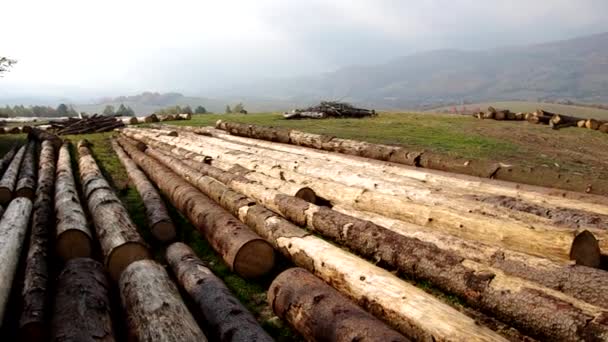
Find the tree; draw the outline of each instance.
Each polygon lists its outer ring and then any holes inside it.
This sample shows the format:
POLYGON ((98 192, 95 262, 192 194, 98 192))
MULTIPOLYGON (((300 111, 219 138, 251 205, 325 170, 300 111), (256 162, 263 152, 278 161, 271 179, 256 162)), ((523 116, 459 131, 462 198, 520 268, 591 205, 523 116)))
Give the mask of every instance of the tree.
POLYGON ((58 116, 68 116, 69 110, 68 106, 65 104, 62 103, 57 107, 56 112, 58 116))
POLYGON ((239 103, 233 107, 232 112, 237 113, 247 114, 247 111, 245 109, 243 104, 241 103, 239 103))
POLYGON ((6 57, 0 57, 0 77, 2 77, 2 74, 10 69, 17 61, 6 57))
POLYGON ((207 111, 204 107, 199 105, 200 106, 197 106, 195 110, 195 114, 206 114, 207 112, 207 111))
POLYGON ((226 114, 228 114, 232 113, 232 111, 229 105, 227 105, 225 111, 226 114))
POLYGON ((188 105, 182 109, 182 113, 180 113, 180 114, 184 113, 182 114, 191 114, 189 115, 193 114, 193 112, 192 108, 188 105))
POLYGON ((106 105, 103 111, 103 115, 108 116, 114 116, 115 114, 115 110, 114 106, 110 105, 106 105))
POLYGON ((119 116, 133 116, 135 115, 133 109, 121 103, 118 109, 119 110, 116 110, 115 114, 119 116))

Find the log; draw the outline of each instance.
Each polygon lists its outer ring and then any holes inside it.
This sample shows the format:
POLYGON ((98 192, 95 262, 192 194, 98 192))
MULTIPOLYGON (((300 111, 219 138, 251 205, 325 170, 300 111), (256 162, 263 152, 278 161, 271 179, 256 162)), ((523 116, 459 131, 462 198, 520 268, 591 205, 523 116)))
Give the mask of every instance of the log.
POLYGON ((19 146, 15 145, 7 152, 6 152, 0 161, 0 175, 3 175, 5 171, 10 164, 16 153, 17 153, 18 147, 19 146))
POLYGON ((81 204, 72 171, 72 166, 70 154, 70 144, 67 142, 60 147, 57 165, 55 189, 54 195, 55 203, 56 231, 55 247, 58 255, 62 260, 66 261, 73 258, 88 257, 92 255, 92 245, 93 237, 89 228, 86 217, 81 204))
POLYGON ((24 283, 22 294, 23 309, 19 323, 20 336, 26 341, 45 341, 47 337, 47 322, 49 318, 48 308, 49 298, 48 292, 49 288, 48 280, 49 276, 48 267, 48 259, 49 224, 53 218, 53 199, 55 172, 55 149, 50 141, 44 141, 41 148, 36 196, 33 206, 33 213, 29 247, 26 261, 24 283))
POLYGON ((126 154, 116 141, 112 140, 112 146, 120 161, 125 168, 129 178, 136 188, 144 204, 148 226, 153 236, 158 240, 164 242, 170 241, 174 239, 176 235, 175 227, 170 217, 164 202, 157 190, 142 171, 137 166, 126 154))
POLYGON ((27 146, 27 144, 20 148, 11 161, 8 167, 0 180, 0 205, 7 205, 11 200, 13 198, 15 187, 17 183, 20 168, 27 146))
POLYGON ((124 127, 125 125, 122 121, 118 121, 109 124, 103 125, 95 129, 93 132, 96 133, 108 132, 109 131, 117 128, 124 127))
MULTIPOLYGON (((467 213, 471 210, 465 206, 453 209, 431 203, 423 203, 415 202, 403 196, 388 195, 374 191, 366 191, 342 187, 341 190, 328 189, 322 194, 356 207, 358 209, 370 211, 387 216, 403 220, 465 238, 498 245, 526 253, 547 257, 560 261, 568 261, 571 255, 581 255, 573 250, 582 249, 597 249, 598 245, 591 240, 584 240, 585 244, 572 244, 576 235, 582 233, 585 229, 558 228, 550 225, 534 222, 534 229, 530 229, 530 225, 516 220, 494 217, 476 213, 467 213), (487 227, 497 227, 502 233, 498 235, 487 227)), ((244 156, 227 153, 227 149, 215 149, 209 144, 205 144, 205 148, 198 149, 194 141, 181 138, 171 138, 159 136, 160 141, 174 142, 192 151, 208 152, 214 150, 214 157, 244 160, 244 156)), ((577 262, 591 262, 587 266, 595 267, 599 266, 599 257, 592 260, 581 259, 577 262)), ((319 173, 332 168, 327 163, 323 166, 315 166, 319 173)), ((303 162, 297 164, 297 170, 303 170, 307 165, 303 162)), ((605 233, 595 228, 594 232, 604 237, 605 233)), ((315 188, 314 183, 311 187, 317 192, 323 188, 315 188)), ((315 169, 311 168, 310 174, 314 174, 315 169)), ((273 155, 268 150, 265 155, 273 155)), ((337 174, 332 174, 332 178, 337 178, 337 174)), ((346 175, 342 180, 352 176, 346 175)))
POLYGON ((159 122, 159 121, 158 117, 154 114, 152 114, 150 115, 145 117, 144 120, 145 123, 150 123, 159 122))
POLYGON ((608 133, 608 123, 604 123, 599 126, 598 130, 604 133, 608 133))
POLYGON ((219 341, 246 342, 250 341, 269 342, 274 341, 257 322, 255 318, 238 300, 230 291, 220 278, 214 275, 187 245, 177 242, 169 246, 166 251, 166 259, 181 286, 196 304, 208 329, 206 330, 210 340, 219 341))
POLYGON ((20 167, 19 176, 15 189, 14 197, 26 197, 33 201, 36 188, 36 163, 37 145, 34 140, 30 140, 28 144, 20 167))
MULTIPOLYGON (((581 331, 584 335, 592 332, 587 331, 583 332, 589 317, 600 320, 601 309, 595 308, 586 311, 588 305, 556 291, 544 288, 473 261, 464 259, 449 251, 440 249, 435 245, 401 235, 385 228, 332 210, 325 207, 319 207, 292 196, 287 196, 261 185, 235 177, 227 184, 228 188, 248 196, 300 226, 305 226, 311 230, 333 240, 367 258, 374 259, 411 277, 428 281, 446 292, 454 294, 466 300, 470 305, 503 318, 532 335, 542 338, 565 340, 575 340, 582 337, 570 331, 581 331), (554 307, 556 302, 561 302, 563 306, 571 308, 554 312, 554 307), (551 315, 556 320, 547 320, 546 315, 551 315), (529 303, 533 303, 535 310, 531 310, 529 303), (510 300, 504 300, 506 293, 510 300)), ((170 168, 213 198, 220 201, 225 189, 216 185, 209 177, 197 177, 198 172, 176 159, 163 155, 156 155, 170 168)), ((608 334, 608 325, 604 327, 594 326, 598 336, 604 333, 608 334)), ((145 152, 152 155, 155 149, 149 148, 145 152)))
POLYGON ((221 196, 219 202, 225 209, 230 211, 268 241, 280 252, 299 266, 305 268, 332 285, 339 291, 354 300, 360 305, 411 338, 427 341, 435 340, 502 341, 501 337, 423 291, 401 280, 389 272, 381 269, 297 227, 283 218, 259 205, 252 205, 252 200, 231 190, 215 180, 214 187, 221 196), (446 322, 439 326, 432 322, 446 322))
POLYGON ((126 309, 129 334, 129 340, 144 342, 162 341, 187 342, 195 342, 208 341, 182 300, 177 289, 162 266, 152 260, 140 260, 134 262, 126 268, 120 278, 119 285, 122 305, 126 309))
POLYGON ((36 140, 41 143, 44 141, 50 141, 55 149, 57 150, 61 147, 62 143, 61 139, 56 135, 45 131, 41 129, 34 127, 30 133, 28 134, 28 138, 35 140, 36 140))
POLYGON ((551 128, 556 129, 567 127, 577 126, 578 122, 582 120, 583 119, 571 116, 570 116, 558 114, 554 114, 551 118, 549 123, 551 128))
POLYGON ((269 272, 274 264, 274 252, 271 246, 233 216, 227 212, 202 193, 158 162, 147 156, 124 140, 119 139, 120 144, 138 166, 144 171, 163 193, 181 213, 188 217, 191 223, 202 232, 211 245, 222 257, 224 261, 233 271, 242 276, 249 278, 258 277, 269 272))
POLYGON ((608 283, 608 273, 602 270, 578 265, 566 265, 542 258, 478 242, 458 238, 451 235, 434 232, 422 227, 372 213, 356 210, 351 207, 343 206, 333 206, 334 210, 363 220, 367 220, 391 230, 399 234, 433 244, 441 249, 450 251, 466 259, 474 260, 502 271, 507 274, 534 282, 599 307, 608 308, 608 283))
POLYGON ((19 127, 13 127, 8 130, 8 133, 13 134, 20 134, 21 132, 21 128, 19 127))
POLYGON ((498 111, 495 111, 494 114, 494 119, 497 120, 506 120, 507 118, 507 113, 510 111, 506 110, 502 110, 498 111))
POLYGON ((28 125, 24 125, 21 130, 23 134, 24 133, 28 134, 32 131, 32 127, 28 125))
POLYGON ((588 119, 585 124, 585 127, 588 129, 596 130, 600 128, 599 127, 601 123, 598 121, 594 119, 588 119))
POLYGON ((89 148, 89 143, 85 140, 81 140, 78 145, 80 176, 84 194, 88 204, 88 208, 93 220, 104 258, 104 265, 113 279, 118 280, 123 270, 134 261, 150 258, 147 246, 138 232, 126 209, 102 174, 89 148))
POLYGON ((24 242, 32 209, 32 202, 28 198, 20 197, 11 201, 4 213, 0 222, 0 280, 0 318, 0 322, 4 321, 5 312, 16 272, 23 247, 24 242))
POLYGON ((581 128, 585 128, 586 124, 586 121, 588 120, 582 119, 578 121, 577 122, 577 127, 581 128))
POLYGON ((111 316, 111 306, 109 298, 111 287, 100 263, 90 258, 76 258, 70 260, 66 263, 57 280, 57 288, 52 323, 52 341, 94 341, 111 342, 115 341, 114 333, 111 316))
POLYGON ((185 120, 191 120, 192 116, 192 115, 188 113, 183 113, 185 114, 179 114, 176 116, 180 118, 178 119, 185 120))
POLYGON ((285 320, 308 341, 334 341, 338 342, 357 341, 383 341, 401 342, 410 341, 369 314, 344 297, 334 289, 304 269, 300 268, 291 268, 281 273, 272 283, 268 291, 268 301, 276 315, 285 320))

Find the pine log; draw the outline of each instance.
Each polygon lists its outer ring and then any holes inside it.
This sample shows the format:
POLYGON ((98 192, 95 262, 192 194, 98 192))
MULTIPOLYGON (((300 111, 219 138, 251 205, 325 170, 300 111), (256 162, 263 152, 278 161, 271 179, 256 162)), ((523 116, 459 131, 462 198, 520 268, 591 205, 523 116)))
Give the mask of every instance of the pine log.
POLYGON ((55 149, 57 150, 61 147, 62 143, 61 139, 56 135, 45 131, 41 129, 34 127, 28 136, 30 139, 34 139, 39 141, 41 143, 44 141, 50 141, 55 149))
POLYGON ((578 121, 577 122, 577 127, 581 128, 585 128, 586 122, 588 120, 583 119, 578 121))
POLYGON ((25 238, 32 209, 32 203, 28 198, 20 197, 11 201, 4 213, 0 222, 0 319, 1 323, 4 319, 4 315, 19 262, 25 238))
POLYGON ((300 268, 292 268, 280 274, 272 283, 268 291, 268 301, 276 315, 285 320, 308 341, 334 341, 338 342, 357 341, 369 341, 404 342, 409 340, 372 316, 344 297, 334 289, 304 269, 300 268))
POLYGON ((581 119, 576 117, 563 115, 559 114, 554 114, 551 118, 549 123, 550 125, 553 129, 557 129, 565 127, 577 126, 577 123, 582 120, 581 119))
POLYGON ((62 260, 66 261, 73 258, 88 257, 92 256, 92 235, 88 225, 86 217, 81 204, 72 171, 72 166, 70 154, 70 145, 67 141, 60 149, 57 165, 55 189, 54 195, 55 203, 56 231, 56 237, 55 241, 57 253, 62 260))
POLYGON ((196 304, 206 325, 209 338, 215 341, 235 342, 239 341, 246 342, 250 341, 269 342, 274 341, 261 327, 253 316, 238 300, 221 280, 213 274, 187 245, 178 242, 169 246, 166 251, 166 260, 171 267, 179 283, 196 304))
POLYGON ((153 260, 140 260, 134 262, 126 268, 120 278, 119 285, 122 304, 127 313, 127 322, 130 340, 145 342, 165 341, 170 342, 195 342, 208 341, 182 300, 176 287, 169 277, 164 268, 153 260))
POLYGON ((55 173, 55 149, 50 141, 43 141, 39 160, 38 184, 33 209, 29 247, 26 261, 24 285, 22 291, 23 310, 19 324, 20 336, 26 341, 45 341, 47 337, 46 323, 49 317, 47 306, 49 302, 48 287, 48 256, 49 224, 53 218, 53 197, 55 173))
POLYGON ((274 252, 271 246, 233 216, 184 180, 158 162, 144 154, 124 140, 119 140, 120 144, 133 160, 151 179, 165 196, 171 200, 172 204, 186 216, 195 227, 200 230, 211 245, 222 257, 225 263, 235 272, 244 277, 258 277, 270 271, 274 264, 274 252))
MULTIPOLYGON (((471 305, 504 318, 518 327, 537 337, 565 340, 575 340, 581 336, 571 333, 572 330, 583 331, 588 319, 599 317, 601 311, 598 307, 587 311, 587 305, 575 299, 511 276, 472 260, 467 260, 449 251, 443 250, 434 245, 402 235, 367 221, 361 220, 323 207, 319 207, 292 196, 286 196, 264 186, 235 177, 227 184, 229 188, 252 198, 298 225, 306 227, 345 246, 363 256, 376 259, 408 276, 429 281, 443 290, 463 298, 471 305), (573 309, 554 312, 555 302, 561 302, 565 306, 573 309), (508 292, 510 297, 508 301, 502 300, 506 296, 504 292, 508 292), (550 313, 556 320, 545 319, 550 313), (531 310, 529 303, 533 303, 535 310, 531 310)), ((209 177, 197 177, 198 172, 176 159, 165 155, 156 155, 168 167, 195 185, 202 191, 219 202, 226 190, 219 186, 209 177)), ((145 152, 152 155, 154 149, 148 148, 145 152)), ((603 331, 601 325, 593 328, 603 331)), ((605 331, 608 335, 608 325, 605 331)))
POLYGON ((144 118, 144 122, 146 123, 150 123, 159 122, 159 121, 158 117, 154 114, 152 114, 144 118))
POLYGON ((18 149, 18 145, 14 145, 8 152, 4 154, 4 155, 0 161, 0 175, 3 175, 6 169, 10 164, 16 153, 18 149))
POLYGON ((148 226, 152 234, 157 240, 165 242, 173 240, 176 235, 175 227, 170 217, 164 202, 157 190, 147 177, 127 155, 114 139, 112 146, 119 159, 126 170, 129 178, 136 188, 142 199, 145 209, 148 226))
MULTIPOLYGON (((548 225, 535 223, 533 230, 527 224, 514 220, 499 219, 494 217, 473 213, 468 213, 466 206, 457 210, 431 204, 419 203, 412 201, 405 197, 388 195, 372 191, 368 191, 349 189, 343 187, 344 191, 337 191, 332 199, 341 200, 346 204, 353 205, 359 209, 369 211, 421 225, 469 239, 477 240, 482 242, 500 245, 519 251, 552 258, 556 260, 567 261, 572 256, 583 255, 577 250, 597 250, 599 245, 591 240, 586 240, 581 244, 573 244, 575 236, 582 233, 583 229, 579 230, 564 228, 558 228, 548 225), (487 227, 495 227, 500 230, 502 234, 498 235, 487 227)), ((582 258, 576 261, 582 264, 593 267, 598 267, 600 262, 598 254, 595 259, 582 258)), ((163 140, 179 139, 180 145, 191 150, 197 150, 194 142, 179 138, 171 138, 163 140)), ((226 149, 218 149, 217 157, 234 158, 234 154, 226 153, 226 149)), ((208 152, 213 148, 209 144, 205 144, 204 150, 208 152)), ((603 237, 606 233, 597 229, 593 231, 603 237)), ((298 164, 298 170, 302 170, 306 164, 298 164)), ((324 193, 330 195, 331 189, 324 193)), ((238 160, 245 159, 239 155, 238 160)), ((327 163, 324 168, 329 169, 327 163)), ((272 154, 268 151, 266 155, 272 154)), ((318 189, 313 186, 314 191, 318 189)), ((321 170, 320 165, 317 169, 321 170)))
POLYGON ((20 167, 19 176, 15 189, 15 197, 26 197, 33 201, 36 188, 36 166, 37 144, 35 140, 30 140, 28 144, 20 167))
POLYGON ((80 177, 83 190, 96 230, 97 235, 104 257, 106 268, 114 280, 118 280, 123 270, 132 262, 150 257, 147 246, 139 234, 126 209, 109 184, 103 176, 92 155, 87 141, 83 140, 78 143, 80 177))
POLYGON ((599 126, 598 130, 604 133, 608 133, 608 123, 603 123, 599 126))
POLYGON ((88 341, 111 342, 115 340, 111 317, 111 306, 109 298, 110 286, 101 264, 91 258, 77 258, 70 260, 66 263, 57 280, 57 293, 55 297, 55 302, 52 323, 52 341, 88 341))
POLYGON ((15 155, 11 161, 8 167, 0 180, 0 205, 6 205, 13 199, 15 187, 17 183, 19 174, 20 166, 22 162, 27 146, 27 144, 21 147, 15 155))
POLYGON ((8 130, 8 133, 13 134, 20 134, 21 132, 21 128, 19 127, 13 127, 8 130))
POLYGON ((551 289, 563 292, 568 295, 596 306, 608 309, 608 272, 593 268, 575 265, 566 265, 543 258, 473 241, 458 238, 448 234, 437 233, 422 227, 372 213, 356 210, 351 207, 343 206, 333 206, 334 210, 360 219, 370 221, 402 235, 436 245, 438 248, 449 251, 466 259, 474 260, 502 271, 509 275, 529 280, 551 289))
MULTIPOLYGON (((364 158, 316 150, 303 147, 277 144, 259 140, 227 135, 218 136, 215 130, 207 128, 195 128, 197 134, 210 135, 242 144, 236 150, 244 150, 243 144, 257 146, 285 152, 282 156, 271 151, 257 152, 261 155, 275 158, 292 158, 294 164, 273 161, 273 172, 292 170, 312 176, 332 180, 338 175, 341 183, 396 195, 412 196, 412 192, 404 189, 404 185, 411 185, 412 189, 428 188, 436 192, 438 188, 443 192, 492 194, 521 198, 536 204, 576 209, 608 215, 608 197, 559 190, 495 180, 489 180, 431 170, 392 165, 364 158), (323 168, 310 167, 303 161, 316 159, 323 160, 323 168)), ((174 150, 179 152, 184 145, 175 145, 178 140, 170 141, 158 137, 149 130, 125 130, 124 134, 147 143, 155 143, 150 138, 163 140, 163 144, 171 144, 181 147, 174 150)), ((217 153, 217 160, 234 157, 243 158, 247 156, 227 153, 217 153)), ((194 151, 203 155, 208 155, 210 144, 218 145, 208 138, 205 142, 206 149, 194 151)), ((258 160, 257 165, 269 159, 258 160)), ((290 135, 295 136, 297 131, 291 131, 290 135)), ((195 131, 191 127, 188 131, 195 131)))
POLYGON ((494 119, 496 120, 500 120, 500 121, 508 119, 507 118, 507 116, 508 110, 501 110, 499 111, 495 111, 494 115, 494 119))
POLYGON ((31 132, 32 131, 32 127, 28 125, 24 125, 21 130, 23 134, 24 133, 27 134, 31 132))
POLYGON ((588 119, 585 124, 585 127, 589 129, 595 130, 599 129, 599 127, 601 123, 598 121, 594 119, 588 119))
POLYGON ((178 114, 177 117, 181 120, 191 120, 192 116, 191 114, 186 113, 184 114, 178 114))

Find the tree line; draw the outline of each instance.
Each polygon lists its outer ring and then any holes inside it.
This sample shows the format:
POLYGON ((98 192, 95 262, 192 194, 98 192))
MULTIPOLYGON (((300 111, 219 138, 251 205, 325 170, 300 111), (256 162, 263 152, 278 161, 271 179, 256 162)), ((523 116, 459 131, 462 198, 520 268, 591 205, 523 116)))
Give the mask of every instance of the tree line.
POLYGON ((120 104, 117 110, 113 105, 106 105, 102 113, 105 116, 135 116, 135 114, 134 110, 130 107, 123 104, 120 104))
POLYGON ((188 105, 183 107, 176 105, 177 106, 172 106, 160 109, 154 112, 154 114, 160 115, 164 115, 187 114, 206 114, 208 113, 205 107, 201 106, 202 105, 197 106, 194 110, 188 105))
POLYGON ((55 108, 48 106, 28 106, 20 105, 0 107, 0 117, 8 118, 9 117, 69 117, 78 116, 78 114, 74 108, 65 104, 60 104, 55 108))

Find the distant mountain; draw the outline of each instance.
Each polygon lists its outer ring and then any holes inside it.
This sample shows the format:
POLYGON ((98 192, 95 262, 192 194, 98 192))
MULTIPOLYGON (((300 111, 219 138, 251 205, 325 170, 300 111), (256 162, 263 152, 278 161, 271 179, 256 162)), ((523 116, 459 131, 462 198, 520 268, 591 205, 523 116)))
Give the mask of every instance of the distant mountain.
POLYGON ((487 100, 509 100, 572 99, 585 102, 608 103, 608 32, 569 40, 529 46, 519 46, 477 51, 453 50, 441 50, 415 54, 395 59, 384 64, 372 66, 354 66, 317 76, 258 82, 224 91, 221 96, 230 97, 245 94, 253 98, 263 98, 298 103, 314 102, 320 99, 343 99, 359 104, 388 109, 414 108, 431 105, 457 103, 463 101, 477 102, 487 100))

